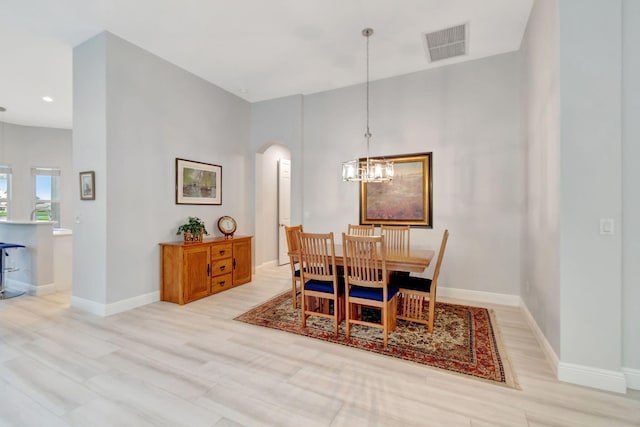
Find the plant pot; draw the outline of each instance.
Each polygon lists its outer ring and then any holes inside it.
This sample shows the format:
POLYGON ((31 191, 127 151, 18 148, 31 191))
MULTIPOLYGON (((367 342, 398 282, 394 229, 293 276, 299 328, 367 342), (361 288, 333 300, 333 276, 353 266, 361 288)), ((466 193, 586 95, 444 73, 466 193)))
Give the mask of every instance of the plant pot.
POLYGON ((203 237, 203 233, 201 232, 197 234, 194 234, 188 231, 184 231, 183 234, 184 242, 189 243, 203 242, 202 241, 203 237))

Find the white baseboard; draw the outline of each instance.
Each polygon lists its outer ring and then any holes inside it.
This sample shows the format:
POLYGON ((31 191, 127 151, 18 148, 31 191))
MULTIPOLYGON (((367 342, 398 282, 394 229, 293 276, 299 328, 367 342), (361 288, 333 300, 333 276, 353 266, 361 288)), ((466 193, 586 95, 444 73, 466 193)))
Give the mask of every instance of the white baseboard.
POLYGON ((626 393, 627 385, 625 375, 622 371, 614 371, 591 367, 582 365, 578 365, 560 361, 558 367, 558 379, 565 382, 599 389, 619 393, 626 393))
POLYGON ((546 358, 550 365, 554 374, 554 376, 558 377, 558 372, 559 358, 541 330, 530 312, 527 307, 522 300, 520 304, 525 314, 527 321, 533 332, 536 339, 542 348, 546 358))
POLYGON ((278 260, 270 260, 272 261, 267 261, 263 263, 258 266, 256 266, 256 270, 269 267, 277 267, 278 265, 278 260))
POLYGON ((520 297, 517 295, 504 294, 470 290, 456 288, 438 287, 437 292, 438 296, 488 303, 512 306, 520 306, 520 297))
POLYGON ((626 382, 629 389, 640 390, 640 370, 636 369, 622 367, 622 371, 626 378, 626 382))
POLYGON ((57 292, 56 288, 55 283, 43 284, 38 286, 12 279, 8 279, 6 282, 6 287, 9 289, 13 289, 23 291, 30 295, 40 296, 49 294, 57 292))
POLYGON ((71 296, 71 306, 91 313, 103 317, 112 315, 151 303, 156 302, 160 300, 160 291, 155 291, 150 293, 109 304, 104 304, 82 298, 75 296, 71 296))

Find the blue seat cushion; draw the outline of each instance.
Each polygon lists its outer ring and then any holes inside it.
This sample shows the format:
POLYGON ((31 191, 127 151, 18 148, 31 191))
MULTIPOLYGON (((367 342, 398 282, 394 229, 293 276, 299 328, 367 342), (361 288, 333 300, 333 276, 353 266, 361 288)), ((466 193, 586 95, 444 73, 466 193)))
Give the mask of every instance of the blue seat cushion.
POLYGON ((425 292, 430 292, 432 280, 430 279, 420 277, 408 276, 395 277, 393 284, 401 288, 425 292))
POLYGON ((300 277, 300 270, 298 269, 296 269, 294 275, 296 277, 300 277))
MULTIPOLYGON (((378 301, 383 301, 383 290, 380 288, 372 288, 356 286, 351 287, 349 295, 350 297, 366 299, 378 301)), ((395 296, 398 291, 398 287, 394 285, 388 285, 388 300, 390 300, 395 296)))
MULTIPOLYGON (((312 291, 328 293, 333 293, 333 282, 329 281, 310 280, 305 283, 305 290, 312 291)), ((339 277, 338 282, 338 290, 339 294, 344 293, 344 282, 339 277)))

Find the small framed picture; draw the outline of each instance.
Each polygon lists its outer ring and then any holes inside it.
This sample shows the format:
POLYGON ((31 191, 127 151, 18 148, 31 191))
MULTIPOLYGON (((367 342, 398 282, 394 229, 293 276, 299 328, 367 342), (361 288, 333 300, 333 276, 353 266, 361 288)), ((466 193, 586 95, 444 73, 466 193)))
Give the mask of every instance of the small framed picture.
POLYGON ((79 173, 80 183, 80 200, 95 200, 95 171, 85 171, 79 173))

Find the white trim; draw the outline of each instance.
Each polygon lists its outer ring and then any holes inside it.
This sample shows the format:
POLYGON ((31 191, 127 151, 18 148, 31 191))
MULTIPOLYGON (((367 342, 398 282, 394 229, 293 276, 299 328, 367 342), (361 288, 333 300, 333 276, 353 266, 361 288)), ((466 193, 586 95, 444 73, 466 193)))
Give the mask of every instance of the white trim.
POLYGON ((626 378, 627 386, 629 389, 640 390, 640 370, 636 369, 622 367, 622 371, 626 378))
POLYGON ((75 296, 71 296, 71 306, 91 313, 103 317, 108 316, 129 310, 151 303, 156 302, 160 300, 160 291, 155 291, 153 292, 128 299, 109 304, 104 304, 82 298, 75 296))
POLYGON ((517 295, 504 294, 462 289, 456 288, 438 287, 437 292, 437 296, 451 298, 468 300, 472 301, 504 305, 513 306, 520 306, 520 297, 517 295))
POLYGON ((71 295, 71 307, 75 308, 100 316, 104 317, 106 312, 105 305, 97 302, 75 296, 71 295))
POLYGON ((25 292, 30 295, 40 296, 54 293, 57 291, 54 283, 45 284, 37 286, 17 280, 13 279, 7 279, 6 284, 7 289, 16 289, 25 292))
MULTIPOLYGON (((264 262, 258 266, 255 267, 256 271, 261 269, 266 268, 278 267, 278 260, 276 259, 274 260, 264 262)), ((282 264, 285 265, 287 264, 282 264)))
POLYGON ((558 379, 565 382, 599 389, 619 393, 626 393, 627 388, 625 374, 620 371, 615 371, 574 364, 560 361, 558 368, 558 379))
POLYGON ((521 306, 524 312, 527 321, 533 332, 535 337, 539 344, 541 346, 547 360, 551 366, 554 376, 558 376, 558 370, 559 358, 541 330, 530 312, 527 307, 521 299, 521 306))

